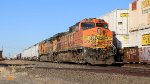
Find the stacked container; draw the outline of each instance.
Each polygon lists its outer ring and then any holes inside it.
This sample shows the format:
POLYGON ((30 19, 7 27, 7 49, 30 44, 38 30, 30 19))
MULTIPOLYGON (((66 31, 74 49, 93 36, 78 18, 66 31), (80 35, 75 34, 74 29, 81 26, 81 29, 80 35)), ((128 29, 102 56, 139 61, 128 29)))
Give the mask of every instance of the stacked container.
POLYGON ((130 42, 130 46, 138 46, 139 48, 139 56, 140 62, 143 62, 150 63, 150 2, 149 4, 150 0, 138 0, 133 2, 132 2, 129 7, 129 30, 130 42))
POLYGON ((128 27, 128 10, 120 9, 116 9, 118 10, 115 10, 103 16, 99 17, 99 19, 104 19, 107 23, 108 21, 109 27, 110 30, 115 32, 116 36, 115 40, 116 42, 115 43, 117 47, 117 48, 121 48, 128 47, 129 46, 129 42, 128 27))
POLYGON ((149 15, 150 11, 150 3, 148 6, 147 3, 149 2, 145 2, 150 0, 139 0, 137 1, 132 2, 129 6, 129 15, 130 13, 129 18, 129 31, 132 32, 141 30, 146 29, 150 27, 150 13, 149 15))

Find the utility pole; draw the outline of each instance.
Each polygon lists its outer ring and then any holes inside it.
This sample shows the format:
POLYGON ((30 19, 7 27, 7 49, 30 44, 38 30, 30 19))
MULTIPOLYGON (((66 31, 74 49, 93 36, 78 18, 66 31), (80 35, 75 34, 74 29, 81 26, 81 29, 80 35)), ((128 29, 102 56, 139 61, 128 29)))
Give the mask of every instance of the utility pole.
POLYGON ((2 45, 2 50, 0 50, 0 61, 3 60, 3 47, 2 45))

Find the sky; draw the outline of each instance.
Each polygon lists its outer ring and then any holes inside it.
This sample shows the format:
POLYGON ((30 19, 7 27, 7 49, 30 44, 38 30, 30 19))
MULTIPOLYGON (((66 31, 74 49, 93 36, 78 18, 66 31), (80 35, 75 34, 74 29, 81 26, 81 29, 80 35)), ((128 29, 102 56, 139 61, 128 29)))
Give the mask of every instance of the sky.
POLYGON ((80 21, 85 18, 89 18, 98 17, 110 12, 116 9, 128 9, 129 5, 129 3, 133 2, 135 0, 0 0, 0 51, 3 48, 4 53, 2 54, 7 57, 11 57, 19 53, 24 49, 29 47, 43 40, 52 36, 57 33, 67 31, 69 27, 80 21))

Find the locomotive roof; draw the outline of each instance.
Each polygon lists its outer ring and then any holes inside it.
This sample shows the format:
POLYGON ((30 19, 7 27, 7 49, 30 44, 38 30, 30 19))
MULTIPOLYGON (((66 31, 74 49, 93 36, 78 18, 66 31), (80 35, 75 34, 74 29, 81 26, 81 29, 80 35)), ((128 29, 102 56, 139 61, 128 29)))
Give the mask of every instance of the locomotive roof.
POLYGON ((62 33, 58 33, 47 39, 48 41, 53 40, 56 38, 60 37, 66 34, 68 32, 60 32, 62 33))

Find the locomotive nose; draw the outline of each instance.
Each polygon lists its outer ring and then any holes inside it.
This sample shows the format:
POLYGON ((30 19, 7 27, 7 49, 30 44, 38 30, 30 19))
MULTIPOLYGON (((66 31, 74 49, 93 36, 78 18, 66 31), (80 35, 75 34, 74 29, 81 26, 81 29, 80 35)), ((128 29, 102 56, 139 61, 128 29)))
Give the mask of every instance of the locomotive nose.
POLYGON ((103 35, 107 35, 107 30, 103 29, 99 27, 98 29, 97 27, 97 33, 103 35))

